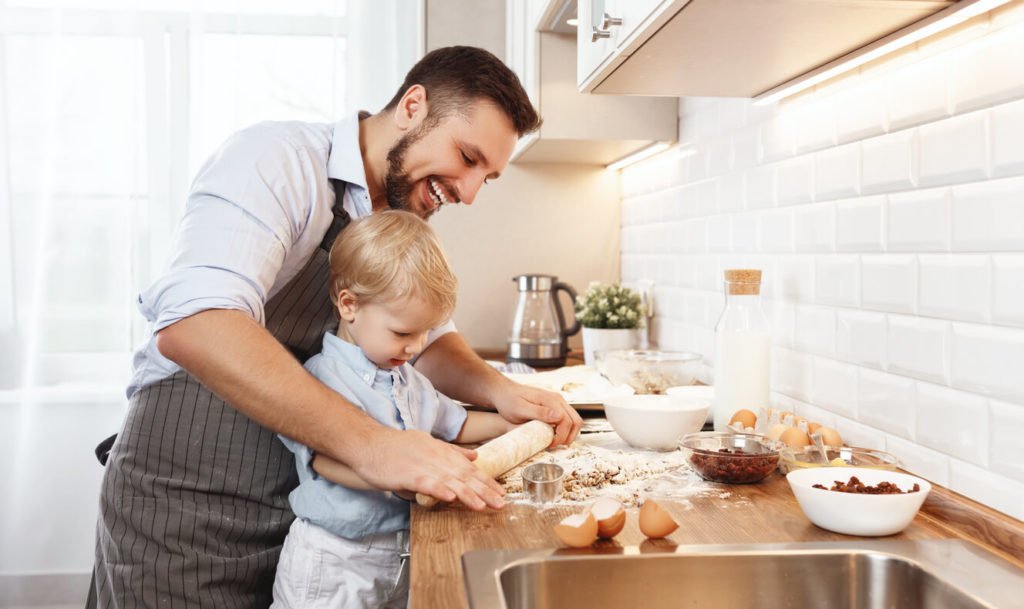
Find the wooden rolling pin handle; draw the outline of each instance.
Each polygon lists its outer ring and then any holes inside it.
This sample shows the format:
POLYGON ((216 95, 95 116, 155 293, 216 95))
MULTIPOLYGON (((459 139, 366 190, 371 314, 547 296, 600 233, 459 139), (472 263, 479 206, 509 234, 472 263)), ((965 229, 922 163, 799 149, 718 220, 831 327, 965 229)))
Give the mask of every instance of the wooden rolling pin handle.
MULTIPOLYGON (((472 462, 476 467, 493 478, 498 477, 549 446, 554 438, 553 428, 549 424, 535 420, 519 426, 477 448, 477 459, 472 462)), ((416 503, 426 508, 433 507, 439 501, 428 495, 416 493, 416 503)))

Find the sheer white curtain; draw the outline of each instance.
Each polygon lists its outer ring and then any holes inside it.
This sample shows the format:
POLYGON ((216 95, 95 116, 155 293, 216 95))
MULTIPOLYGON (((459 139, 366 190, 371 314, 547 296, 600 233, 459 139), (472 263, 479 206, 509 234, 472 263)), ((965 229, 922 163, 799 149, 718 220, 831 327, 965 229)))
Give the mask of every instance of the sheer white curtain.
POLYGON ((0 553, 0 573, 86 571, 90 565, 96 496, 101 469, 90 455, 90 447, 116 429, 122 415, 130 354, 146 331, 133 299, 165 266, 171 239, 195 170, 232 131, 262 120, 334 121, 357 109, 379 110, 422 51, 422 0, 0 0, 0 447, 0 548, 25 548, 23 552, 0 553))

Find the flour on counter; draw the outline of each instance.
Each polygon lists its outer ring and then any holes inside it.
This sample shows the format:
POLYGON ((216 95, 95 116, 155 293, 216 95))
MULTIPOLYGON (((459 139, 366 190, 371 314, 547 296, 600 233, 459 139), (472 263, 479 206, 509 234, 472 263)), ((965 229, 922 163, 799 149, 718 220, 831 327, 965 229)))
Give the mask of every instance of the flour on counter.
POLYGON ((527 502, 531 501, 523 492, 521 472, 526 465, 546 462, 561 465, 566 473, 562 498, 555 505, 575 504, 606 496, 616 497, 627 507, 636 506, 644 496, 648 495, 677 500, 685 504, 688 497, 706 493, 721 493, 721 488, 704 481, 686 465, 682 451, 657 452, 636 449, 627 445, 614 433, 592 433, 582 435, 571 445, 544 452, 518 466, 499 479, 507 492, 509 500, 527 502))

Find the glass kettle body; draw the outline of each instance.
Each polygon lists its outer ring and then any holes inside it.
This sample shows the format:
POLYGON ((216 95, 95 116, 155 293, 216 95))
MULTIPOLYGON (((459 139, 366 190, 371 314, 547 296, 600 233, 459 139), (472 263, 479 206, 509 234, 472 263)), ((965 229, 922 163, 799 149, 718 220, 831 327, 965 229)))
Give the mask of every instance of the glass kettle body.
POLYGON ((517 302, 508 343, 508 361, 515 361, 538 367, 556 367, 564 365, 568 351, 568 338, 579 331, 581 325, 575 319, 571 327, 567 327, 564 314, 557 298, 558 291, 565 291, 574 303, 576 296, 575 290, 566 283, 557 281, 557 277, 548 275, 520 275, 513 278, 517 285, 517 302))

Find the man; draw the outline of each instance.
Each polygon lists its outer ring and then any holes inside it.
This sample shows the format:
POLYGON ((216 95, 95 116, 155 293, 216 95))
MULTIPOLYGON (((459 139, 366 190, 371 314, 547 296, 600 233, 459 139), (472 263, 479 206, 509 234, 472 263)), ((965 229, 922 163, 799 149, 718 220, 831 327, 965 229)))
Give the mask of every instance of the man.
MULTIPOLYGON (((429 494, 443 501, 459 500, 472 509, 502 508, 502 488, 471 465, 476 453, 440 442, 421 432, 395 430, 379 425, 303 370, 302 361, 337 323, 328 295, 326 253, 346 220, 389 208, 406 209, 426 218, 450 203, 472 204, 481 186, 505 169, 518 137, 537 129, 540 121, 515 75, 494 56, 478 48, 451 47, 432 52, 415 65, 389 105, 376 115, 361 114, 333 125, 265 123, 235 134, 198 172, 179 231, 170 270, 139 297, 139 308, 151 323, 153 334, 135 355, 129 413, 110 455, 102 490, 94 587, 100 606, 267 606, 281 542, 293 518, 286 499, 296 480, 293 459, 274 434, 283 434, 352 467, 364 479, 380 488, 429 494)), ((432 332, 432 341, 415 364, 441 392, 467 402, 493 406, 511 422, 539 419, 555 424, 558 444, 573 440, 582 420, 558 395, 512 383, 478 358, 449 324, 432 332)))

